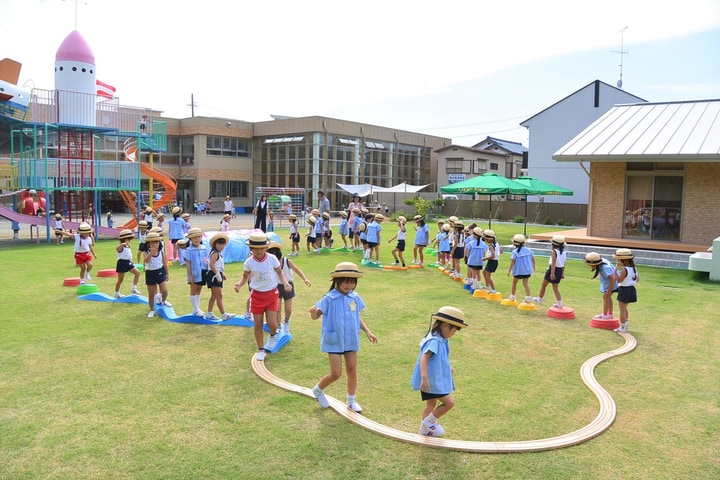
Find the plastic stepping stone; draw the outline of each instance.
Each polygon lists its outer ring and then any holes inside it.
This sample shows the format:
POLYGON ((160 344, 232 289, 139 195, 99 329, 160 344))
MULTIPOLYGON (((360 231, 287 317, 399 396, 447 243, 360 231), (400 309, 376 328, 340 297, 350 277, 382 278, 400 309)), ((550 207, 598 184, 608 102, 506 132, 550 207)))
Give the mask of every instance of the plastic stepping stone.
POLYGON ((78 277, 71 277, 73 278, 68 278, 64 279, 63 284, 63 286, 74 287, 76 287, 80 285, 80 278, 78 277))
POLYGON ((546 313, 547 317, 553 318, 561 320, 571 320, 576 318, 574 309, 567 307, 557 307, 553 306, 548 309, 546 313))
POLYGON ((589 327, 609 330, 613 330, 619 327, 620 323, 619 319, 614 318, 610 319, 602 319, 595 316, 589 321, 589 327))
POLYGON ((118 275, 117 274, 116 270, 112 269, 105 269, 97 271, 97 275, 99 277, 115 277, 118 275))
POLYGON ((76 292, 78 295, 82 295, 92 293, 98 292, 99 290, 98 286, 95 284, 80 284, 77 288, 76 292))

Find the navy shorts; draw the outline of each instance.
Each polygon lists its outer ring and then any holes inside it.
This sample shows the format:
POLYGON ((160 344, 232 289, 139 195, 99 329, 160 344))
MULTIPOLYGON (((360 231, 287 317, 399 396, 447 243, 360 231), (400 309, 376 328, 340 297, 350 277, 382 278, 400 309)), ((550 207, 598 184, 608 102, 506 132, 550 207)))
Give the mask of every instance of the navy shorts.
POLYGON ((193 281, 193 277, 189 283, 197 285, 205 285, 207 284, 207 280, 208 272, 210 272, 210 270, 206 270, 204 268, 201 272, 201 281, 197 282, 193 281))
POLYGON ((473 270, 480 271, 483 269, 483 265, 469 265, 468 263, 468 268, 469 268, 473 270))
POLYGON ((452 255, 453 259, 459 259, 464 258, 464 247, 456 247, 452 255))
POLYGON ((544 280, 552 284, 559 284, 562 278, 564 267, 556 267, 555 270, 555 280, 551 280, 551 270, 549 267, 546 271, 544 275, 544 280))
POLYGON ((307 243, 309 243, 314 244, 316 239, 315 237, 309 237, 311 236, 307 237, 307 243))
POLYGON ((450 394, 447 393, 445 394, 436 394, 424 392, 420 392, 421 394, 421 398, 424 402, 425 401, 444 397, 450 394))
POLYGON ((351 228, 349 231, 349 238, 352 239, 354 238, 354 232, 351 228))
POLYGON ((207 270, 206 279, 205 285, 209 288, 217 287, 222 288, 223 286, 223 281, 218 282, 214 277, 215 277, 215 275, 211 270, 207 270))
POLYGON ((374 242, 367 242, 367 246, 370 248, 374 248, 378 246, 378 243, 374 242))
POLYGON ((491 259, 486 262, 485 271, 490 273, 494 273, 497 270, 499 262, 496 260, 491 259))
POLYGON ((164 268, 156 270, 145 270, 145 281, 146 285, 158 285, 167 281, 166 273, 164 268))
POLYGON ((530 278, 531 276, 531 274, 527 274, 523 275, 513 275, 513 278, 517 279, 521 279, 530 278))
POLYGON ((279 283, 277 288, 280 295, 280 298, 284 300, 289 300, 295 297, 295 292, 294 285, 293 281, 288 283, 293 287, 291 291, 286 291, 283 284, 279 283))
POLYGON ((622 286, 618 288, 617 301, 620 303, 633 303, 637 302, 637 292, 635 286, 622 286))
POLYGON ((132 270, 135 266, 133 262, 129 260, 117 260, 116 268, 116 272, 119 273, 125 273, 132 270))
POLYGON ((299 233, 295 233, 291 235, 291 242, 294 243, 299 243, 300 241, 300 237, 299 233))
POLYGON ((401 252, 404 252, 405 250, 405 240, 398 240, 395 249, 401 252))

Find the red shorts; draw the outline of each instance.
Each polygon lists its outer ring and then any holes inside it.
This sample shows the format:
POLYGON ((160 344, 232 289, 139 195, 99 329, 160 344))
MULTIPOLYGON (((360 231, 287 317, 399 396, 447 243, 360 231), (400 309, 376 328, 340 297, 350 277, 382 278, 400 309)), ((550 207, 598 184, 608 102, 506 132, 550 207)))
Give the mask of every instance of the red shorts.
POLYGON ((74 254, 75 258, 76 265, 82 265, 86 263, 91 262, 92 258, 91 254, 88 252, 77 252, 74 254))
POLYGON ((251 290, 249 311, 254 314, 261 314, 270 311, 277 312, 279 305, 279 293, 277 289, 275 289, 268 291, 261 291, 251 290))

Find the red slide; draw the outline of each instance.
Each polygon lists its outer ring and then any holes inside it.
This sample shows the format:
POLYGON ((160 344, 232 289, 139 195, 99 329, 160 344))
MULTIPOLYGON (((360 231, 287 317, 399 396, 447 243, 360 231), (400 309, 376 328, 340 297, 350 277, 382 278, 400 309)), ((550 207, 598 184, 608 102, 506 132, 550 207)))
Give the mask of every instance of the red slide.
MULTIPOLYGON (((142 162, 140 162, 141 173, 146 175, 161 185, 164 190, 160 199, 152 203, 155 210, 166 205, 170 205, 174 202, 176 190, 176 182, 169 175, 154 169, 142 162)), ((121 227, 131 229, 136 227, 138 222, 137 217, 137 201, 128 191, 119 191, 122 197, 129 209, 133 214, 133 218, 121 227)), ((123 148, 127 161, 137 162, 138 148, 135 140, 130 138, 125 141, 123 148)))

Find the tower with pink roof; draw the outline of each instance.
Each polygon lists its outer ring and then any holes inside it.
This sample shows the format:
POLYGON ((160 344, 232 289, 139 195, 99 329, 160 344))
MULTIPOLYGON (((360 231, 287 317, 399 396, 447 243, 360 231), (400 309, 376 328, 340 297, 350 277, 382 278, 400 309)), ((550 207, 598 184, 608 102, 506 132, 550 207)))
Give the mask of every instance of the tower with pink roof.
POLYGON ((58 111, 60 124, 83 126, 96 126, 96 72, 95 57, 88 44, 78 31, 74 29, 64 40, 56 52, 55 63, 55 89, 58 94, 58 111))

